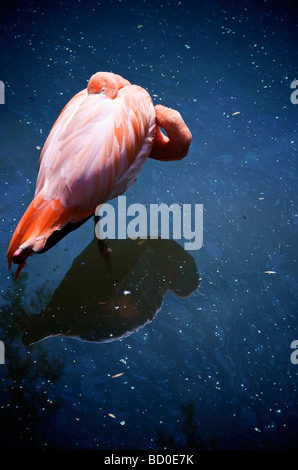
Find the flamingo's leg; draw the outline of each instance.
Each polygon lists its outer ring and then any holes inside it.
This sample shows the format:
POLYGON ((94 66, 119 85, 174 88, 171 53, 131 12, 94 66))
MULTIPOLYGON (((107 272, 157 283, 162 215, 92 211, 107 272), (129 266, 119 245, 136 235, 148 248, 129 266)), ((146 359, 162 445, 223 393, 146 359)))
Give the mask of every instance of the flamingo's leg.
MULTIPOLYGON (((107 239, 102 239, 98 237, 97 236, 97 240, 99 251, 105 262, 109 275, 113 278, 112 273, 112 265, 111 258, 112 252, 111 248, 109 248, 108 244, 107 239)), ((100 220, 100 218, 98 215, 94 215, 94 219, 95 227, 100 220)))

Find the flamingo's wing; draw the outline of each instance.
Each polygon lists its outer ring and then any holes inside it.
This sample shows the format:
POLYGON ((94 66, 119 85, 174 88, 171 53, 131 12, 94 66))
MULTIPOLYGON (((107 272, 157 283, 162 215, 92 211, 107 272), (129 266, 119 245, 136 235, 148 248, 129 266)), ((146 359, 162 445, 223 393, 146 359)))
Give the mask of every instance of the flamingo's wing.
POLYGON ((41 155, 38 178, 36 186, 36 195, 41 192, 45 200, 59 200, 64 208, 77 207, 77 212, 73 216, 74 221, 80 218, 79 212, 94 211, 97 205, 106 201, 124 192, 140 170, 141 166, 151 150, 155 134, 155 113, 150 96, 145 90, 137 86, 133 85, 120 89, 118 96, 113 100, 102 94, 87 94, 86 89, 79 93, 71 100, 57 120, 46 142, 41 155))
POLYGON ((78 222, 91 215, 98 205, 124 192, 135 180, 145 160, 152 148, 156 129, 154 108, 149 94, 143 89, 135 85, 129 85, 120 89, 116 98, 112 99, 102 94, 88 94, 86 90, 81 91, 67 104, 54 125, 47 139, 41 154, 35 196, 18 225, 13 236, 7 253, 9 267, 17 249, 20 256, 17 276, 24 265, 22 256, 31 251, 41 251, 52 232, 62 228, 69 222, 78 222))

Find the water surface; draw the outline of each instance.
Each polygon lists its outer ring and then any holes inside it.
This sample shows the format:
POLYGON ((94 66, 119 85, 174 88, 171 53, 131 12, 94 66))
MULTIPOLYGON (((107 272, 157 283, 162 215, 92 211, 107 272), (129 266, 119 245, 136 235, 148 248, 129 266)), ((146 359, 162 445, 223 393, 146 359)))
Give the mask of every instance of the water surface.
POLYGON ((297 26, 293 2, 263 2, 113 1, 95 2, 15 2, 1 6, 0 53, 1 59, 0 79, 5 83, 5 105, 0 106, 1 131, 1 249, 0 266, 1 296, 0 338, 5 345, 5 365, 0 365, 1 429, 1 448, 22 449, 185 449, 206 448, 229 449, 281 449, 297 447, 297 365, 290 363, 291 342, 297 338, 297 107, 290 102, 291 82, 297 78, 297 26), (117 283, 108 280, 96 252, 92 219, 48 252, 31 258, 17 283, 7 270, 6 251, 13 231, 34 193, 40 150, 60 110, 75 93, 85 87, 90 76, 98 70, 112 71, 147 89, 156 103, 179 109, 194 136, 188 157, 180 162, 147 161, 135 185, 126 194, 128 203, 187 203, 204 205, 204 244, 200 250, 186 252, 179 241, 114 242, 118 254, 117 283))

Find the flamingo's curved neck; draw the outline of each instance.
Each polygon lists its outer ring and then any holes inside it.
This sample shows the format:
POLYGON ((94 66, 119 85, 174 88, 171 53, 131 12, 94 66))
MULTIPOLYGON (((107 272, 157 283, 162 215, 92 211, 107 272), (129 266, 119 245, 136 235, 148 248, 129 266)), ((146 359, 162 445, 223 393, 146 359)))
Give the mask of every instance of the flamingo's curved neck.
POLYGON ((161 105, 155 105, 156 117, 156 134, 154 143, 149 158, 166 161, 180 160, 186 156, 192 139, 192 136, 189 130, 178 111, 166 107, 161 105), (160 128, 163 128, 167 132, 167 137, 161 132, 160 128))

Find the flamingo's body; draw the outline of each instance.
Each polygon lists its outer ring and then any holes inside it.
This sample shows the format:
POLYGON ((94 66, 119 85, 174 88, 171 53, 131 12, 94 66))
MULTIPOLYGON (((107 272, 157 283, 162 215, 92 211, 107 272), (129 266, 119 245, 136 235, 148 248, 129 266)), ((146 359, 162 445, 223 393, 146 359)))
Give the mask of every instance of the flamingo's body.
POLYGON ((154 107, 150 95, 141 87, 131 84, 120 76, 105 72, 99 72, 91 77, 87 88, 75 95, 64 108, 53 127, 45 143, 40 157, 35 196, 19 223, 11 240, 7 253, 9 269, 13 260, 18 266, 16 278, 24 266, 28 256, 43 249, 48 239, 55 231, 63 229, 68 223, 77 223, 93 215, 97 206, 123 193, 133 184, 147 157, 166 160, 183 158, 187 153, 191 140, 191 135, 178 112, 161 106, 154 107), (168 139, 160 131, 158 125, 165 128, 168 134, 168 139))

